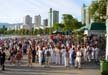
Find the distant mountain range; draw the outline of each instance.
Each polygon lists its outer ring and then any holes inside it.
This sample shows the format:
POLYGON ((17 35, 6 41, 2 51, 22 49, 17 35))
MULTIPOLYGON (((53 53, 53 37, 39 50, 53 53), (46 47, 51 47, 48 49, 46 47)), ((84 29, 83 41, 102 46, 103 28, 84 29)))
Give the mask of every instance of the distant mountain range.
POLYGON ((4 27, 2 26, 8 27, 18 25, 22 25, 24 23, 16 23, 12 24, 8 23, 0 23, 0 28, 4 27))

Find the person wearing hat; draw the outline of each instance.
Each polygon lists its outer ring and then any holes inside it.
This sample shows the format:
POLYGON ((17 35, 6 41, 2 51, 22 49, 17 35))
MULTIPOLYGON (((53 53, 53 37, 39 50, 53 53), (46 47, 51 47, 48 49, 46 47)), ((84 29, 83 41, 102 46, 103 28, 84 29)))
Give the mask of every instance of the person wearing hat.
POLYGON ((1 47, 0 50, 0 64, 2 68, 3 72, 5 69, 5 64, 4 66, 5 60, 6 55, 4 51, 4 49, 3 51, 1 47))

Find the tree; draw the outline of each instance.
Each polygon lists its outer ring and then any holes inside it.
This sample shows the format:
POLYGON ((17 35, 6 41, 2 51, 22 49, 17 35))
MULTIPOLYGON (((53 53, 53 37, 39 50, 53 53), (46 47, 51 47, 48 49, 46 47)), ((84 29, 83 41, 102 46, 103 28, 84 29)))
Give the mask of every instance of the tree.
POLYGON ((99 1, 93 1, 89 7, 89 9, 90 17, 96 22, 101 22, 99 21, 104 22, 105 22, 105 18, 99 18, 102 17, 106 16, 106 1, 108 0, 101 0, 99 1))
MULTIPOLYGON (((106 16, 106 9, 107 5, 106 7, 107 3, 106 5, 107 1, 108 0, 100 0, 99 2, 99 6, 97 10, 97 11, 99 14, 99 15, 103 17, 106 16)), ((104 18, 100 18, 101 21, 104 22, 107 20, 104 18)))
POLYGON ((50 33, 49 28, 46 28, 43 30, 44 34, 50 34, 49 31, 50 33))
POLYGON ((0 34, 3 34, 4 32, 3 28, 0 29, 0 34))
POLYGON ((67 14, 63 14, 63 20, 64 28, 65 32, 67 30, 72 30, 70 31, 77 29, 81 27, 83 25, 79 22, 77 22, 79 21, 72 16, 73 15, 67 14))
POLYGON ((98 8, 98 1, 92 1, 91 5, 89 7, 89 12, 91 17, 93 17, 95 15, 98 8))
POLYGON ((7 34, 13 34, 11 35, 15 34, 15 30, 7 30, 7 34))
POLYGON ((55 23, 53 26, 53 30, 59 30, 63 31, 64 25, 64 24, 59 23, 55 23))
POLYGON ((36 29, 33 30, 33 35, 36 35, 38 30, 36 29))
POLYGON ((72 19, 73 19, 72 15, 68 14, 63 14, 63 20, 64 26, 64 30, 72 30, 73 29, 72 26, 73 28, 72 23, 72 19))
POLYGON ((43 34, 43 29, 39 28, 37 34, 43 34))

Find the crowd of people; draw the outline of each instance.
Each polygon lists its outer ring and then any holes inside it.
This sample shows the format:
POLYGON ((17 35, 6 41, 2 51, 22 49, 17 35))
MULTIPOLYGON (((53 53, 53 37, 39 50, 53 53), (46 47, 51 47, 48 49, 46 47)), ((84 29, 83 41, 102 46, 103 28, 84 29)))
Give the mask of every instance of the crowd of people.
POLYGON ((27 63, 29 67, 32 67, 32 63, 37 63, 41 65, 45 65, 47 68, 50 65, 56 64, 57 65, 64 65, 66 67, 70 67, 81 68, 81 64, 83 63, 96 61, 96 63, 99 59, 99 55, 100 49, 98 47, 98 39, 95 37, 93 37, 85 40, 83 44, 81 43, 75 43, 75 39, 74 41, 72 38, 64 36, 54 36, 52 35, 48 38, 23 38, 5 39, 3 40, 3 44, 0 45, 0 63, 2 66, 2 70, 4 70, 5 59, 7 54, 4 52, 7 51, 9 52, 9 56, 8 58, 9 64, 14 64, 18 66, 21 65, 21 60, 22 62, 24 54, 27 58, 28 63, 27 63))

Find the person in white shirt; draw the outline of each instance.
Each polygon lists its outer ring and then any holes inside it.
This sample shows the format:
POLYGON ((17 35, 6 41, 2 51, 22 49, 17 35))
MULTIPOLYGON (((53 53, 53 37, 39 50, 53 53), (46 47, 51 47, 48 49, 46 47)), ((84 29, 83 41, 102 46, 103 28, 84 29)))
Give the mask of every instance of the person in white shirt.
POLYGON ((94 60, 95 58, 95 51, 94 47, 91 48, 92 50, 91 54, 92 58, 90 59, 94 60))
POLYGON ((38 54, 39 64, 42 65, 42 58, 43 60, 42 56, 43 58, 42 53, 42 48, 39 47, 38 54))
POLYGON ((87 46, 83 46, 85 47, 82 49, 84 49, 83 54, 84 61, 87 62, 87 46))
POLYGON ((60 52, 59 48, 55 47, 55 62, 56 64, 60 64, 60 52))
POLYGON ((67 67, 69 66, 69 54, 67 49, 65 52, 64 62, 64 66, 67 67))
POLYGON ((69 53, 69 64, 72 64, 72 54, 73 50, 74 49, 70 48, 69 53))
POLYGON ((80 70, 81 66, 81 58, 82 54, 80 50, 80 46, 79 48, 77 48, 76 54, 75 65, 76 69, 78 67, 80 70))
POLYGON ((89 46, 87 46, 87 58, 88 62, 91 62, 91 56, 92 48, 89 46))
POLYGON ((54 64, 56 60, 56 54, 54 48, 52 48, 51 51, 51 63, 54 64))
POLYGON ((65 47, 62 47, 61 52, 61 62, 62 66, 64 63, 64 59, 66 50, 65 47))
POLYGON ((97 46, 94 48, 95 54, 95 61, 98 61, 99 49, 97 46))
POLYGON ((46 48, 45 53, 45 66, 48 67, 50 63, 50 59, 51 55, 50 48, 46 48))

